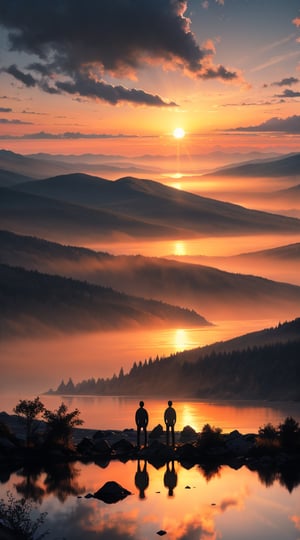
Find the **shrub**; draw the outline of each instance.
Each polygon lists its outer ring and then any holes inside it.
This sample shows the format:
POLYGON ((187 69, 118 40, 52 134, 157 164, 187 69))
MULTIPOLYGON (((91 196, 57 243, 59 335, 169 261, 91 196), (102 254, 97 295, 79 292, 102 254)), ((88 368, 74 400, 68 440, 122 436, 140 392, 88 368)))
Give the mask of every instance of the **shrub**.
POLYGON ((212 427, 208 424, 205 424, 202 429, 202 431, 199 436, 197 442, 198 447, 202 449, 206 449, 208 448, 217 446, 223 443, 222 436, 221 437, 222 429, 218 427, 212 427))
POLYGON ((279 435, 280 441, 283 447, 292 448, 297 447, 300 443, 300 428, 298 423, 295 419, 291 417, 287 417, 283 423, 279 425, 279 435))
POLYGON ((54 411, 52 411, 45 409, 43 416, 47 422, 48 426, 48 431, 47 442, 54 443, 60 443, 67 447, 71 447, 72 445, 71 439, 73 427, 77 426, 82 425, 83 421, 78 418, 80 413, 80 412, 77 408, 73 411, 69 412, 67 407, 63 402, 58 409, 54 411))
POLYGON ((272 441, 276 440, 278 436, 278 432, 274 426, 270 423, 266 423, 263 427, 260 427, 258 431, 259 438, 264 439, 266 439, 272 441))
POLYGON ((180 435, 180 442, 186 442, 195 439, 197 434, 196 435, 196 431, 190 426, 188 425, 184 427, 180 435))
POLYGON ((0 522, 19 538, 26 540, 42 540, 48 533, 47 531, 37 536, 36 535, 38 528, 44 523, 47 513, 42 513, 34 520, 31 515, 34 509, 32 503, 23 498, 17 501, 10 492, 7 492, 7 502, 0 498, 0 522))
POLYGON ((17 406, 13 410, 17 415, 25 417, 26 423, 26 438, 27 446, 29 446, 31 437, 32 437, 33 427, 34 420, 45 410, 44 406, 39 397, 37 397, 33 400, 20 400, 17 406))

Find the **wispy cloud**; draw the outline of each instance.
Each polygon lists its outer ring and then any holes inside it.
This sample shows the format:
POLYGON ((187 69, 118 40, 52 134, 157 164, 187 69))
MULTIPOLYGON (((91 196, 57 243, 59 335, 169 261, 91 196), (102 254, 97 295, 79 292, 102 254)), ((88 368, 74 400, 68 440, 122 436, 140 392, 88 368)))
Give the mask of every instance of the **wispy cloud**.
POLYGON ((17 119, 12 119, 0 118, 0 124, 5 124, 22 125, 33 125, 31 124, 33 123, 24 121, 17 119))
POLYGON ((260 124, 251 126, 243 126, 228 130, 228 131, 241 132, 281 132, 293 134, 300 134, 300 116, 294 115, 284 119, 282 118, 274 117, 260 124))
POLYGON ((271 86, 280 86, 278 87, 285 86, 290 86, 300 82, 299 79, 292 76, 290 77, 284 78, 279 81, 276 81, 271 84, 271 86))
POLYGON ((283 62, 287 61, 288 59, 297 56, 299 56, 300 58, 300 54, 299 50, 295 50, 285 54, 273 56, 267 61, 257 66, 250 71, 255 72, 256 72, 260 71, 277 64, 283 62))
POLYGON ((25 109, 21 111, 22 114, 39 115, 45 116, 49 113, 42 112, 40 112, 29 110, 25 110, 25 109))
POLYGON ((282 100, 277 100, 271 99, 273 100, 266 100, 252 101, 248 101, 232 103, 226 103, 221 105, 221 107, 247 107, 268 106, 272 106, 282 102, 282 100))
POLYGON ((285 98, 295 98, 300 97, 300 91, 294 91, 290 89, 285 89, 281 94, 277 94, 276 97, 285 98))
MULTIPOLYGON (((16 139, 21 140, 26 139, 33 140, 31 139, 44 140, 66 140, 89 139, 109 139, 146 138, 155 138, 155 136, 143 136, 127 134, 115 134, 93 133, 70 132, 58 133, 50 133, 41 131, 41 132, 26 134, 20 136, 8 135, 0 135, 0 139, 16 139)), ((27 124, 27 122, 16 121, 12 123, 22 123, 27 124)), ((1 124, 1 118, 0 121, 1 124)))
POLYGON ((37 82, 32 76, 30 73, 27 74, 22 71, 15 65, 15 64, 1 70, 11 75, 19 81, 23 83, 26 87, 32 87, 36 86, 37 82))

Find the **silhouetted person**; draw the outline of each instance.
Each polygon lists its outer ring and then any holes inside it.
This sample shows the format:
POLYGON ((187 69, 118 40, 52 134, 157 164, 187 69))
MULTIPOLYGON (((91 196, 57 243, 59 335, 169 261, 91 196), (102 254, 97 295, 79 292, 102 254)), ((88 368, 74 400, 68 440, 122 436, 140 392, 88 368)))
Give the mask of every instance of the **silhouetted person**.
POLYGON ((171 430, 172 438, 172 445, 174 446, 175 442, 174 425, 175 427, 176 419, 176 412, 174 408, 172 406, 172 401, 168 401, 168 407, 165 411, 164 415, 164 419, 166 426, 166 432, 167 446, 169 443, 169 433, 171 430))
POLYGON ((137 427, 137 447, 140 448, 140 435, 142 429, 144 432, 144 441, 145 447, 147 444, 147 427, 149 418, 148 417, 148 413, 144 407, 144 402, 140 401, 139 405, 140 405, 136 412, 135 417, 135 419, 137 427))
POLYGON ((174 489, 177 485, 177 474, 175 470, 174 464, 173 460, 170 467, 170 462, 167 462, 166 469, 164 476, 164 486, 168 488, 168 494, 170 497, 173 496, 173 491, 174 489))
POLYGON ((147 471, 147 461, 144 461, 144 465, 141 469, 140 460, 138 460, 137 470, 135 476, 135 483, 136 487, 139 489, 139 497, 142 499, 146 498, 145 497, 145 491, 147 488, 149 484, 149 475, 147 471))

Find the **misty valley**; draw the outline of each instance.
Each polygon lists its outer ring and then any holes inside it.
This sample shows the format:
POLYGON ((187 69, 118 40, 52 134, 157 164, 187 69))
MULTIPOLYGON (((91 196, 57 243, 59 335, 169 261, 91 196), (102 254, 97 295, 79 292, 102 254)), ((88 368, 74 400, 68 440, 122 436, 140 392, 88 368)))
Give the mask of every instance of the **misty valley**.
POLYGON ((300 245, 299 154, 258 156, 250 160, 235 154, 233 163, 208 161, 201 171, 189 170, 175 177, 167 172, 173 164, 159 158, 157 164, 141 157, 134 165, 116 158, 121 178, 102 156, 64 156, 42 155, 24 156, 0 150, 0 339, 2 407, 10 414, 2 413, 0 512, 3 516, 15 515, 16 505, 21 504, 21 517, 35 509, 49 531, 49 539, 65 538, 149 538, 154 534, 185 538, 239 537, 242 529, 252 538, 297 538, 299 486, 300 320, 300 245), (50 417, 56 419, 61 407, 80 412, 85 427, 75 429, 70 448, 53 447, 38 432, 32 447, 9 430, 4 419, 16 420, 13 412, 18 401, 40 395, 47 406, 57 407, 50 417), (177 413, 176 445, 170 450, 163 436, 137 451, 134 412, 141 397, 150 412, 149 430, 161 429, 166 399, 173 398, 177 413), (213 446, 193 461, 196 442, 179 438, 185 430, 199 441, 209 432, 212 441, 232 440, 235 452, 220 456, 220 447, 213 446), (114 505, 95 498, 95 493, 119 481, 126 497, 114 505), (284 447, 278 435, 286 424, 297 443, 284 447), (111 443, 104 439, 121 435, 124 439, 111 443), (85 454, 87 448, 97 448, 96 454, 85 454), (112 448, 109 457, 98 449, 112 448), (122 455, 122 445, 132 450, 122 455), (17 503, 22 496, 27 504, 17 503))
MULTIPOLYGON (((201 173, 196 191, 185 191, 184 186, 190 170, 181 175, 175 188, 163 167, 170 167, 170 162, 159 161, 159 171, 145 158, 137 159, 138 167, 156 180, 125 176, 116 180, 94 175, 103 172, 103 158, 95 156, 60 156, 43 155, 23 156, 2 150, 0 154, 1 227, 0 234, 1 355, 5 373, 1 383, 3 390, 22 383, 29 389, 55 388, 61 379, 110 378, 122 369, 128 374, 134 364, 157 358, 171 358, 175 366, 184 350, 195 350, 194 357, 198 358, 200 348, 223 342, 242 335, 251 333, 247 346, 252 348, 281 342, 283 334, 271 332, 277 325, 298 319, 300 300, 300 219, 292 215, 299 207, 299 154, 244 161, 227 163, 201 173), (257 210, 248 204, 259 197, 259 184, 262 208, 268 192, 268 211, 257 210), (268 328, 273 337, 264 343, 254 331, 265 333, 268 328), (285 211, 281 215, 279 199, 286 202, 285 211), (245 205, 236 204, 239 197, 248 201, 245 205), (40 368, 34 368, 39 358, 44 358, 40 368), (284 189, 292 196, 281 197, 284 189)), ((169 391, 190 395, 186 384, 181 390, 177 385, 169 391)), ((211 383, 204 397, 217 397, 211 383)), ((123 392, 125 388, 112 388, 111 392, 123 392)), ((297 343, 298 329, 292 337, 297 343)), ((133 382, 132 393, 139 388, 133 382)), ((237 344, 240 352, 246 345, 237 344)), ((298 374, 297 363, 292 368, 298 374)), ((199 376, 204 366, 198 366, 199 376)), ((163 372, 163 361, 158 371, 163 372)))

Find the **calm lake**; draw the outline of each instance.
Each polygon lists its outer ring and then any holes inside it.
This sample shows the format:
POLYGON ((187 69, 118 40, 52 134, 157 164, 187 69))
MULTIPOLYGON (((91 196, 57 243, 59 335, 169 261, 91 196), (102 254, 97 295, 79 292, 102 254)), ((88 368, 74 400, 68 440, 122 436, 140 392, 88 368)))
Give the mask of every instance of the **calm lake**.
MULTIPOLYGON (((257 433, 259 428, 269 422, 276 426, 288 416, 292 416, 300 422, 300 402, 223 401, 177 400, 172 396, 166 396, 166 400, 140 396, 133 397, 121 396, 61 396, 39 395, 46 408, 53 410, 57 408, 63 401, 71 411, 77 407, 80 412, 80 418, 84 421, 83 428, 94 429, 103 429, 122 430, 135 427, 134 417, 139 401, 143 399, 149 414, 149 431, 159 424, 164 425, 163 415, 168 399, 173 399, 173 403, 177 413, 176 431, 181 431, 183 427, 188 425, 192 427, 198 432, 202 430, 204 424, 208 423, 212 426, 219 427, 226 433, 236 429, 243 433, 257 433)), ((13 409, 20 399, 31 399, 36 396, 9 394, 0 396, 0 411, 4 411, 13 415, 13 409)))
MULTIPOLYGON (((40 470, 36 467, 11 471, 0 468, 0 497, 6 500, 9 491, 17 500, 26 495, 37 504, 36 512, 47 512, 46 521, 38 533, 48 529, 47 540, 147 540, 158 537, 157 532, 166 531, 165 538, 173 540, 250 540, 300 540, 300 501, 299 472, 274 474, 267 469, 265 477, 244 467, 237 470, 224 466, 215 470, 204 470, 199 465, 187 469, 178 463, 157 469, 149 463, 130 461, 126 463, 112 461, 108 462, 51 466, 40 470), (109 504, 84 496, 99 489, 108 481, 117 481, 132 494, 116 504, 109 504)), ((256 329, 270 326, 269 321, 245 321, 243 328, 231 321, 227 325, 199 330, 172 330, 172 336, 167 333, 157 333, 157 341, 154 334, 136 334, 128 345, 128 335, 90 335, 58 340, 33 342, 27 341, 3 344, 1 357, 3 372, 0 410, 11 413, 20 399, 32 399, 39 395, 45 406, 51 410, 55 409, 64 401, 70 410, 79 408, 84 428, 121 430, 134 427, 134 415, 140 399, 144 400, 150 417, 149 431, 163 421, 163 413, 168 399, 173 399, 177 414, 177 431, 188 425, 200 432, 206 422, 227 432, 237 429, 242 433, 257 432, 260 427, 271 421, 276 426, 289 415, 300 421, 300 403, 248 402, 214 402, 190 400, 176 400, 173 395, 159 400, 145 396, 123 397, 78 396, 48 396, 41 393, 48 388, 58 385, 62 377, 73 376, 75 383, 83 377, 111 375, 114 371, 118 372, 120 366, 129 367, 132 363, 154 355, 205 344, 256 329)))
POLYGON ((46 521, 37 533, 48 530, 47 540, 146 540, 158 538, 158 531, 165 531, 168 540, 253 540, 300 540, 300 494, 299 479, 283 473, 273 474, 266 470, 265 474, 253 472, 244 466, 238 470, 225 466, 207 471, 198 465, 188 469, 176 462, 157 469, 145 462, 130 461, 126 463, 113 461, 109 463, 91 464, 77 463, 65 466, 46 468, 41 471, 20 469, 9 476, 9 472, 1 471, 0 497, 6 498, 8 490, 18 499, 30 492, 39 512, 47 512, 46 521), (85 494, 94 493, 108 481, 115 481, 131 492, 125 499, 114 504, 107 504, 94 498, 86 498, 85 494))

